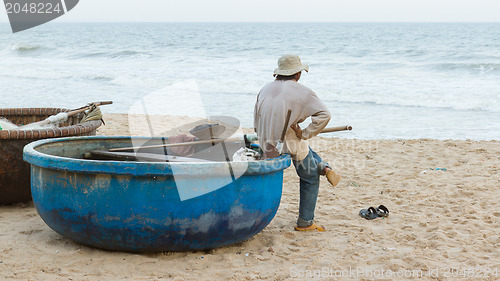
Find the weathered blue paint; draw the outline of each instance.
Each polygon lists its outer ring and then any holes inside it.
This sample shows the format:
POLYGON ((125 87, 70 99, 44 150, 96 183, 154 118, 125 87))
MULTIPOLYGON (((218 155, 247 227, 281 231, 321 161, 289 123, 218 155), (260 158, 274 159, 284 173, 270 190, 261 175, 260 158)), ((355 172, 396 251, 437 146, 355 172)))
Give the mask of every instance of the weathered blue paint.
POLYGON ((131 137, 81 137, 38 141, 25 147, 24 159, 31 164, 31 186, 34 203, 38 212, 47 225, 60 234, 82 244, 113 250, 134 251, 132 252, 203 250, 238 243, 255 235, 267 226, 276 214, 282 194, 283 172, 291 163, 289 155, 265 161, 250 162, 244 175, 233 182, 214 191, 192 199, 181 201, 171 169, 175 165, 176 179, 183 178, 200 188, 220 183, 223 179, 222 165, 228 166, 228 162, 198 163, 159 163, 104 161, 94 161, 78 159, 86 151, 131 145, 131 137))

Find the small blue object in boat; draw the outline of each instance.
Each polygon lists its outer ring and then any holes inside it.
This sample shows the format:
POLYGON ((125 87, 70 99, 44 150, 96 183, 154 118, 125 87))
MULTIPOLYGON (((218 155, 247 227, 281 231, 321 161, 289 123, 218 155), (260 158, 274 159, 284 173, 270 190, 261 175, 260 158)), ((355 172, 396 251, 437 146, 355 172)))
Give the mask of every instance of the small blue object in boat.
MULTIPOLYGON (((60 234, 79 243, 105 249, 138 252, 202 250, 229 245, 243 241, 257 234, 267 226, 275 215, 280 203, 283 181, 283 170, 290 166, 291 161, 288 155, 264 161, 241 163, 226 162, 190 163, 162 163, 83 160, 82 156, 85 152, 131 146, 131 137, 79 137, 36 141, 24 148, 24 159, 31 164, 31 190, 36 209, 47 225, 60 234), (232 180, 227 180, 230 165, 232 180), (186 198, 181 198, 186 189, 189 194, 186 198)), ((158 144, 165 139, 157 139, 158 144)), ((225 149, 231 150, 229 143, 225 149)))

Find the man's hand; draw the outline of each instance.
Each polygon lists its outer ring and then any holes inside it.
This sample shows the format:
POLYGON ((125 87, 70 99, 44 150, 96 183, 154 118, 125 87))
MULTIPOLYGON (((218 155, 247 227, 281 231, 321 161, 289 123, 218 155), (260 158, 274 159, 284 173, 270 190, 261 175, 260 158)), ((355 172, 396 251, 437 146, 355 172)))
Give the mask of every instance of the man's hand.
POLYGON ((298 124, 292 124, 291 128, 295 131, 296 135, 299 139, 302 139, 302 130, 298 124))

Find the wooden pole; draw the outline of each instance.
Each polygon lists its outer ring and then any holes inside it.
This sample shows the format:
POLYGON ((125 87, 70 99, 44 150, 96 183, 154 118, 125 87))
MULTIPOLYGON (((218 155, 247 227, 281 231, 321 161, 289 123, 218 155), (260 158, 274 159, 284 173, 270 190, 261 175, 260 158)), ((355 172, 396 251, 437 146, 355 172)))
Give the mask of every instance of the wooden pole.
POLYGON ((326 128, 320 133, 327 133, 343 131, 348 131, 352 130, 352 127, 350 126, 341 126, 337 127, 326 128))
MULTIPOLYGON (((117 148, 109 149, 110 152, 124 151, 129 150, 135 150, 142 149, 170 147, 182 146, 186 146, 202 144, 208 144, 212 143, 214 144, 224 142, 233 142, 242 141, 242 138, 231 138, 227 139, 217 139, 197 141, 180 143, 168 144, 157 145, 138 147, 131 147, 117 148)), ((352 130, 352 126, 340 126, 338 127, 325 128, 321 133, 327 133, 343 131, 352 130)))
POLYGON ((169 144, 155 145, 139 147, 133 147, 117 148, 109 149, 110 152, 115 152, 119 151, 132 150, 144 149, 155 148, 171 147, 184 146, 188 146, 192 145, 217 143, 226 142, 232 142, 241 141, 244 139, 240 138, 230 138, 228 139, 216 139, 208 140, 196 141, 180 143, 169 144))
MULTIPOLYGON (((114 103, 111 101, 106 101, 102 102, 98 102, 92 103, 90 105, 67 112, 60 112, 62 113, 66 113, 68 117, 72 116, 85 111, 91 108, 91 106, 96 105, 94 106, 108 105, 114 103)), ((22 129, 28 126, 41 126, 46 125, 52 123, 49 120, 50 117, 46 119, 41 121, 32 123, 16 128, 15 130, 24 130, 22 129)))

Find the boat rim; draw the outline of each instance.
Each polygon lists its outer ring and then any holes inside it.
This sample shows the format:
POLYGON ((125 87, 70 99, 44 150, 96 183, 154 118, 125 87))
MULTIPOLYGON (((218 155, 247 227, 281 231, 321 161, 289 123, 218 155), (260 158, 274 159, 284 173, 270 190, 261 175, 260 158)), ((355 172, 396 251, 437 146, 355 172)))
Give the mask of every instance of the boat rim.
POLYGON ((45 145, 61 142, 107 140, 122 140, 143 139, 141 140, 162 139, 158 137, 101 136, 86 136, 82 137, 69 137, 53 139, 45 139, 33 142, 25 146, 23 152, 23 159, 30 164, 36 166, 49 169, 71 172, 90 174, 124 175, 133 176, 172 176, 175 170, 175 176, 197 176, 195 175, 214 176, 227 175, 228 165, 234 170, 240 171, 245 170, 244 175, 254 175, 271 173, 283 170, 291 165, 291 158, 289 154, 282 155, 276 158, 256 161, 244 162, 184 162, 180 163, 164 162, 150 162, 136 161, 132 162, 120 161, 108 161, 80 159, 57 156, 37 151, 36 148, 45 145))

